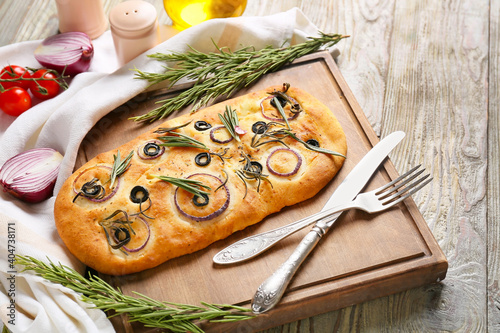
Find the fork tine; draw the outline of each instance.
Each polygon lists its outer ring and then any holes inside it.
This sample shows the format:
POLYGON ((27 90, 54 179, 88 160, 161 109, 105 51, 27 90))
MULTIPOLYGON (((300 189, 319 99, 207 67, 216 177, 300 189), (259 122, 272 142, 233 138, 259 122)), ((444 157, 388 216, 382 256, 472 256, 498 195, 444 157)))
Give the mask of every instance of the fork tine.
POLYGON ((381 187, 376 190, 375 195, 380 195, 386 190, 389 188, 391 189, 380 198, 381 199, 382 199, 386 197, 391 194, 391 193, 396 191, 410 181, 414 179, 424 171, 425 169, 420 170, 413 175, 408 179, 401 183, 393 187, 393 185, 394 185, 400 182, 407 177, 412 174, 418 169, 422 166, 421 165, 417 165, 417 166, 408 171, 394 180, 381 187))
POLYGON ((409 197, 418 191, 431 182, 433 178, 429 178, 430 174, 428 174, 415 181, 407 186, 402 190, 385 199, 381 204, 388 207, 387 208, 397 204, 402 201, 409 197))

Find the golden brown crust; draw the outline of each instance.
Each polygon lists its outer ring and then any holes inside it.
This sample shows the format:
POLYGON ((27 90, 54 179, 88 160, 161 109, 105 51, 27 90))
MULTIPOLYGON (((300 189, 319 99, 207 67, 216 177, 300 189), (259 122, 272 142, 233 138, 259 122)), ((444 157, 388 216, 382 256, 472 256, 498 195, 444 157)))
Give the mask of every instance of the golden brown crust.
MULTIPOLYGON (((281 143, 268 143, 256 148, 251 147, 253 124, 257 121, 270 121, 262 116, 260 103, 274 90, 281 90, 281 86, 271 88, 226 101, 191 114, 170 120, 157 127, 173 127, 193 120, 187 127, 177 130, 206 144, 212 152, 222 153, 228 147, 223 160, 214 154, 209 165, 201 167, 194 163, 194 157, 203 150, 195 148, 166 148, 164 153, 155 159, 143 160, 137 150, 158 137, 154 129, 112 151, 100 154, 83 166, 67 179, 59 193, 55 205, 55 219, 58 232, 70 251, 84 263, 103 273, 115 275, 121 275, 141 271, 158 265, 170 259, 197 251, 248 226, 259 222, 266 216, 316 195, 335 175, 343 164, 344 158, 310 150, 292 138, 285 138, 285 142, 293 152, 283 151, 273 155, 271 164, 280 172, 289 172, 300 158, 302 164, 293 176, 281 176, 272 174, 266 166, 267 159, 276 149, 284 147, 281 143), (111 167, 118 150, 124 158, 131 150, 135 151, 130 167, 118 180, 118 184, 112 188, 107 187, 105 197, 99 203, 81 195, 74 200, 83 183, 95 177, 101 179, 111 167), (238 112, 240 125, 247 133, 241 136, 241 144, 233 140, 226 144, 215 143, 211 141, 207 131, 198 131, 193 127, 196 120, 204 120, 216 127, 221 125, 218 114, 223 113, 227 104, 238 112), (210 186, 209 205, 198 208, 191 203, 191 194, 155 177, 156 174, 179 178, 192 178, 210 186), (111 220, 125 217, 124 211, 127 215, 133 233, 128 243, 116 250, 109 245, 117 242, 109 228, 111 220), (244 183, 237 173, 243 166, 242 151, 254 161, 260 162, 269 181, 248 180, 244 183), (131 188, 140 185, 148 190, 151 202, 138 204, 130 201, 131 188), (206 214, 215 213, 215 218, 205 218, 206 214), (151 207, 140 215, 144 205, 151 207), (115 212, 115 217, 105 220, 115 212), (136 251, 145 242, 145 247, 136 251), (183 216, 178 207, 185 211, 183 216), (223 207, 228 200, 228 207, 223 207)), ((286 92, 302 106, 303 110, 295 119, 289 121, 292 130, 303 142, 314 138, 322 147, 345 155, 347 150, 345 135, 340 125, 330 110, 306 92, 292 87, 286 92)), ((221 129, 220 135, 226 135, 225 129, 221 129)))

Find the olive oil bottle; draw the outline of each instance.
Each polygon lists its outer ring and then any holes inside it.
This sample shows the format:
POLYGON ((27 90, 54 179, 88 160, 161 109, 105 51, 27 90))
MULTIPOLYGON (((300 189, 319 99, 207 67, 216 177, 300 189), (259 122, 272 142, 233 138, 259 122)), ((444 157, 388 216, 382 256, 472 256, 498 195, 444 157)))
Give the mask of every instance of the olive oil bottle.
POLYGON ((179 30, 183 30, 207 20, 215 18, 221 18, 241 16, 245 9, 246 8, 247 0, 164 0, 164 7, 167 13, 172 20, 174 28, 179 30))

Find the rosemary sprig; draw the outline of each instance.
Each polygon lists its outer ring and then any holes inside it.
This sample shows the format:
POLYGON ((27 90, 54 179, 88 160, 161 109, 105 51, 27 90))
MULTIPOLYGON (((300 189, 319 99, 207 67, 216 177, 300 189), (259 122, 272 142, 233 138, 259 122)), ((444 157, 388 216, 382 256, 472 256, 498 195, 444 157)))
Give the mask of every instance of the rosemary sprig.
POLYGON ((284 130, 287 134, 289 136, 301 143, 307 148, 314 151, 329 154, 336 156, 340 156, 341 157, 346 158, 346 156, 340 153, 324 148, 319 147, 312 145, 311 145, 297 137, 293 132, 286 130, 284 130))
POLYGON ((254 148, 270 143, 277 142, 283 145, 288 148, 289 147, 284 141, 285 138, 289 137, 299 142, 304 145, 307 149, 318 152, 329 154, 346 158, 346 156, 340 153, 328 149, 315 146, 308 143, 299 138, 295 133, 290 130, 285 128, 273 129, 274 126, 285 126, 279 123, 274 122, 270 122, 266 124, 265 131, 259 134, 257 133, 252 137, 251 146, 254 148))
POLYGON ((128 168, 132 157, 134 153, 133 149, 124 160, 121 160, 120 151, 118 150, 116 155, 113 155, 114 161, 114 163, 112 167, 110 179, 111 183, 110 182, 110 187, 112 187, 117 177, 121 176, 128 168))
POLYGON ((209 190, 210 192, 211 188, 200 181, 190 179, 170 177, 171 176, 155 175, 150 175, 164 181, 168 182, 193 194, 200 197, 203 195, 209 195, 209 192, 204 191, 203 189, 209 190))
POLYGON ((237 132, 236 131, 237 127, 239 127, 239 121, 238 116, 235 109, 234 111, 231 107, 231 106, 226 105, 226 107, 224 113, 222 114, 219 113, 218 115, 221 121, 226 128, 234 139, 239 142, 241 142, 240 138, 237 132))
POLYGON ((203 332, 196 324, 205 321, 212 322, 239 321, 253 318, 251 310, 246 308, 227 304, 215 304, 203 303, 199 306, 159 301, 138 293, 133 293, 137 296, 129 296, 116 289, 97 276, 91 275, 86 279, 74 270, 61 264, 56 264, 49 260, 49 264, 28 256, 16 255, 16 264, 24 266, 22 271, 32 271, 37 275, 51 282, 60 284, 80 294, 83 301, 93 305, 98 309, 115 312, 112 316, 127 314, 130 322, 141 322, 147 327, 152 327, 168 329, 174 332, 203 332))
POLYGON ((157 53, 148 56, 161 61, 177 63, 175 67, 165 67, 165 73, 156 73, 142 72, 136 68, 136 78, 146 80, 153 85, 167 80, 171 86, 181 79, 185 78, 196 81, 192 87, 169 99, 159 101, 162 105, 146 114, 131 118, 136 121, 154 121, 166 117, 173 112, 189 105, 193 105, 191 110, 196 111, 221 95, 228 97, 240 89, 249 85, 264 75, 276 71, 285 65, 300 57, 317 51, 322 47, 331 47, 347 36, 336 34, 327 34, 320 32, 320 37, 309 37, 306 42, 287 47, 274 48, 270 46, 259 50, 249 47, 243 48, 233 52, 225 48, 221 48, 214 43, 219 52, 204 53, 191 48, 190 52, 169 54, 157 53))
POLYGON ((158 139, 164 141, 160 146, 173 147, 190 147, 208 150, 210 149, 207 146, 201 142, 182 133, 175 132, 173 131, 186 126, 192 121, 178 126, 167 128, 160 128, 153 133, 160 134, 169 134, 164 136, 159 136, 158 139))

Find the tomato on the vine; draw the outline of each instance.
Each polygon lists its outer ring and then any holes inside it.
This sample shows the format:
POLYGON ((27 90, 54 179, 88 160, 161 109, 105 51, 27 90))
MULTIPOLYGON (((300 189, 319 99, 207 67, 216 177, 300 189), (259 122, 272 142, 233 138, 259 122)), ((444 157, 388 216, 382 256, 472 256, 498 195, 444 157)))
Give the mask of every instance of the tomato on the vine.
POLYGON ((14 87, 0 93, 0 108, 7 114, 13 116, 18 116, 30 108, 32 104, 30 95, 25 89, 18 87, 14 87))
MULTIPOLYGON (((16 79, 20 78, 27 79, 31 78, 31 75, 27 69, 23 67, 14 65, 8 65, 3 68, 0 73, 0 79, 5 80, 9 80, 16 79)), ((13 87, 19 87, 28 90, 30 84, 30 80, 16 80, 12 81, 4 81, 0 82, 4 89, 6 90, 13 87)))
POLYGON ((30 82, 29 88, 34 96, 40 99, 44 100, 49 99, 54 97, 58 94, 60 89, 60 85, 58 81, 58 76, 51 71, 44 69, 40 69, 36 71, 30 76, 34 79, 38 79, 43 78, 43 80, 34 80, 30 82))

